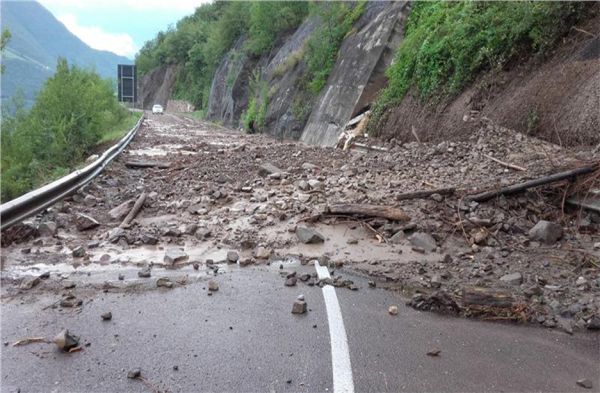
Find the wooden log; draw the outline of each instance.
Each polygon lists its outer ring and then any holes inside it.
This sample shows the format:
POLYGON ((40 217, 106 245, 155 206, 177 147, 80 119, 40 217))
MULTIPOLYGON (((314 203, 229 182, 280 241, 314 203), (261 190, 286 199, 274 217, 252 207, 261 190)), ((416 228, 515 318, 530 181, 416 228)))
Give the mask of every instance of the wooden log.
POLYGON ((128 228, 131 222, 137 215, 143 206, 144 203, 146 198, 146 193, 144 192, 143 191, 137 199, 133 207, 129 213, 120 225, 120 228, 128 228))
POLYGON ((165 169, 170 167, 170 163, 164 163, 152 161, 129 161, 125 163, 125 166, 131 168, 154 168, 165 169))
POLYGON ((326 213, 336 215, 352 215, 370 217, 376 217, 383 218, 395 221, 410 221, 410 217, 405 212, 400 209, 392 207, 366 204, 331 204, 326 209, 326 213))
POLYGON ((478 287, 472 287, 470 288, 463 288, 462 293, 462 306, 466 308, 473 306, 482 307, 503 307, 501 308, 511 307, 514 303, 514 298, 509 292, 501 290, 478 287))
POLYGON ((455 187, 447 188, 428 190, 422 190, 418 191, 399 194, 395 198, 397 201, 415 199, 419 199, 428 197, 434 194, 447 195, 452 195, 455 191, 455 187))
POLYGON ((519 171, 526 171, 526 168, 525 168, 512 164, 502 161, 492 156, 485 154, 484 155, 484 156, 499 164, 508 168, 513 169, 519 171))
POLYGON ((486 201, 495 197, 502 195, 508 195, 520 192, 530 188, 552 183, 585 174, 591 173, 599 168, 598 163, 591 165, 582 167, 572 170, 561 172, 520 183, 505 187, 495 191, 488 191, 473 195, 467 195, 464 199, 480 202, 486 201))

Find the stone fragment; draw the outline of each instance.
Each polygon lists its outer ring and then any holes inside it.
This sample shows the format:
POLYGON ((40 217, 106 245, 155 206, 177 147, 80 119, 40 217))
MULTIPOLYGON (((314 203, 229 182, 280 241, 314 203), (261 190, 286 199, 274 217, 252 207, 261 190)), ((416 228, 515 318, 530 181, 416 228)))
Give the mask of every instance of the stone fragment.
POLYGON ((562 237, 563 233, 562 227, 558 224, 543 220, 540 220, 529 232, 529 237, 531 240, 538 241, 542 242, 546 244, 552 244, 562 237))
POLYGON ((268 259, 271 255, 271 250, 261 246, 262 247, 258 247, 255 253, 255 257, 259 259, 268 259))
POLYGON ((596 315, 593 315, 588 321, 586 325, 587 329, 592 330, 600 330, 600 316, 596 315))
POLYGON ((308 183, 304 180, 300 180, 298 183, 298 188, 303 191, 305 191, 309 190, 310 187, 308 183))
POLYGON ((145 244, 154 245, 158 243, 158 238, 152 234, 144 233, 140 236, 140 239, 144 245, 145 244))
POLYGON ((101 314, 101 319, 104 321, 108 321, 112 319, 112 314, 111 312, 108 312, 101 314))
POLYGON ((309 179, 308 182, 309 187, 314 190, 322 190, 324 187, 323 183, 321 181, 314 179, 309 179))
POLYGON ((296 234, 298 238, 302 243, 306 244, 310 244, 323 243, 325 239, 321 234, 314 230, 304 227, 296 227, 296 234))
POLYGON ((85 256, 86 253, 84 247, 80 245, 73 249, 72 252, 73 257, 77 258, 81 258, 85 256))
POLYGON ((303 300, 296 300, 293 304, 292 310, 292 314, 302 314, 306 313, 307 309, 307 303, 303 300))
POLYGON ((270 163, 266 163, 261 165, 258 171, 258 175, 264 177, 265 177, 274 173, 282 173, 283 171, 272 164, 270 163))
POLYGON ((239 259, 239 255, 237 251, 228 251, 227 254, 227 262, 232 263, 236 263, 239 259))
POLYGON ((176 263, 186 260, 189 257, 186 253, 181 250, 177 248, 170 248, 165 251, 164 262, 168 264, 173 265, 176 263))
POLYGON ((510 285, 521 285, 523 281, 522 273, 518 272, 514 272, 516 273, 510 273, 505 275, 500 278, 500 282, 501 281, 510 285))
POLYGON ((83 231, 91 229, 98 227, 101 224, 93 218, 89 216, 84 214, 78 213, 75 218, 75 223, 76 227, 79 231, 83 231))
POLYGON ((292 277, 287 278, 285 282, 285 286, 295 286, 297 283, 297 278, 294 276, 292 277))
POLYGON ((388 307, 388 313, 391 315, 397 315, 399 312, 398 307, 394 305, 388 307))
POLYGON ((151 267, 149 266, 145 266, 139 271, 138 272, 138 276, 141 278, 147 278, 151 277, 151 267))
POLYGON ((591 389, 593 386, 593 384, 591 380, 587 379, 579 379, 581 380, 577 380, 576 384, 582 387, 587 389, 591 389))
POLYGON ((432 252, 436 250, 437 246, 435 239, 430 235, 426 233, 422 232, 416 232, 411 235, 408 239, 412 246, 423 249, 427 252, 432 252))
POLYGON ((67 351, 67 352, 71 349, 77 347, 79 344, 79 337, 76 336, 69 333, 68 329, 64 329, 54 337, 53 341, 57 346, 60 350, 67 351))
POLYGON ((127 377, 127 378, 132 379, 140 378, 141 376, 141 370, 138 368, 137 368, 129 371, 128 370, 127 377))
POLYGON ((219 290, 219 286, 217 282, 212 280, 211 279, 208 283, 208 290, 212 292, 218 291, 219 290))
POLYGON ((40 283, 41 280, 39 276, 27 276, 25 277, 24 277, 19 286, 20 289, 27 290, 31 289, 40 283))
POLYGON ((38 229, 40 236, 47 237, 51 237, 55 235, 57 230, 57 225, 55 222, 49 221, 44 221, 46 222, 43 222, 39 225, 38 229))
POLYGON ((165 277, 162 277, 158 279, 156 283, 157 287, 173 288, 174 284, 173 283, 169 278, 165 277))
POLYGON ((440 355, 441 351, 441 350, 436 348, 427 352, 426 355, 429 356, 434 357, 438 357, 440 355))
POLYGON ((135 202, 135 200, 131 199, 110 210, 108 214, 112 219, 117 220, 123 220, 127 215, 133 206, 135 202))

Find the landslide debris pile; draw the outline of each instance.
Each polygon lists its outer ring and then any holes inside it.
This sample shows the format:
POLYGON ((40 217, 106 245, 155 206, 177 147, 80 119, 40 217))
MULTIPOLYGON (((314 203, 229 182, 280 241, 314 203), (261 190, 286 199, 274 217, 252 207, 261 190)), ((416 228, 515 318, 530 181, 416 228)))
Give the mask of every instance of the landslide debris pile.
MULTIPOLYGON (((275 141, 264 136, 235 134, 213 125, 165 118, 148 118, 126 154, 82 192, 57 205, 28 224, 9 229, 2 237, 15 242, 4 249, 5 266, 53 261, 81 264, 98 263, 107 249, 113 251, 102 263, 191 269, 206 266, 213 270, 231 258, 214 259, 192 257, 188 250, 200 247, 237 251, 235 261, 241 266, 279 261, 291 254, 305 263, 313 260, 371 275, 378 285, 403 290, 415 308, 496 318, 536 322, 548 327, 558 326, 569 332, 574 328, 599 327, 600 216, 595 212, 564 205, 568 181, 535 188, 514 196, 503 196, 484 203, 469 201, 466 195, 475 191, 495 188, 600 160, 598 153, 567 149, 483 122, 478 132, 464 142, 387 144, 384 151, 342 150, 275 141), (343 216, 327 214, 327 207, 337 203, 378 205, 399 208, 411 218, 408 222, 353 215, 343 216), (143 208, 128 227, 119 227, 121 219, 108 213, 120 205, 130 206, 143 191, 147 193, 143 208), (454 192, 407 200, 396 200, 408 191, 454 188, 454 192), (303 227, 318 227, 321 241, 303 245, 296 233, 303 227), (130 169, 127 162, 142 157, 161 166, 130 169), (82 213, 100 224, 81 231, 76 228, 82 213), (507 168, 488 157, 494 157, 526 169, 522 171, 507 168), (125 255, 141 255, 143 260, 133 260, 125 255), (175 247, 179 256, 167 260, 175 247)), ((587 190, 598 186, 598 171, 578 180, 587 190)), ((19 284, 21 277, 3 275, 5 282, 19 284)), ((18 289, 10 286, 4 290, 13 293, 18 289)), ((35 287, 42 291, 47 280, 35 287)))

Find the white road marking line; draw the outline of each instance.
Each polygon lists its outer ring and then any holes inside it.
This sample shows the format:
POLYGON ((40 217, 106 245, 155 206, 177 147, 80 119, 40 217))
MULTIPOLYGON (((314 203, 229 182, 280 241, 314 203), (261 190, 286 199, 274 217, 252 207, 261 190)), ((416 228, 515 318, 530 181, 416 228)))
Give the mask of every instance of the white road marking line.
MULTIPOLYGON (((322 289, 326 307, 330 337, 333 375, 333 393, 354 393, 354 387, 350 357, 348 343, 340 306, 338 300, 334 287, 330 285, 325 285, 322 289)), ((315 260, 315 266, 319 279, 330 278, 330 274, 326 266, 321 266, 315 260)))

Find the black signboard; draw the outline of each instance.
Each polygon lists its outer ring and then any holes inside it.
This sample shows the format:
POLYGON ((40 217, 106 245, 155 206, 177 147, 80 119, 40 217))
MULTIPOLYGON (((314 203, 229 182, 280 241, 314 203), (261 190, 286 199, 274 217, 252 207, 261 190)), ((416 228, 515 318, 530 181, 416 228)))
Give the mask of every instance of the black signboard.
POLYGON ((126 102, 135 103, 137 100, 137 74, 135 65, 128 65, 118 64, 118 100, 121 102, 126 102))

